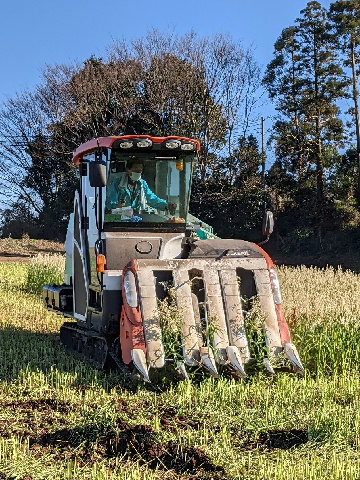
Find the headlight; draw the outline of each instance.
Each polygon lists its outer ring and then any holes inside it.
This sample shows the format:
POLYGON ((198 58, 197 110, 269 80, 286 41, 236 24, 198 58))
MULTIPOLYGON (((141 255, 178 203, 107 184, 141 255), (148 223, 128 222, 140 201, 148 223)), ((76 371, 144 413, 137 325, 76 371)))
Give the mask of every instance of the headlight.
POLYGON ((137 141, 136 146, 142 148, 151 147, 152 145, 152 141, 149 139, 145 139, 137 141))
POLYGON ((138 296, 137 292, 135 276, 133 272, 131 270, 127 270, 124 276, 123 283, 125 292, 126 300, 129 306, 135 309, 138 305, 138 296))
POLYGON ((172 149, 179 148, 181 144, 182 143, 178 140, 174 140, 176 139, 172 140, 169 140, 165 142, 166 149, 167 148, 172 149))
POLYGON ((195 144, 191 143, 182 143, 181 145, 181 149, 187 151, 195 150, 196 147, 195 144))
POLYGON ((130 141, 125 141, 120 143, 119 146, 119 147, 124 149, 131 148, 135 145, 134 144, 133 141, 128 140, 130 141))
POLYGON ((282 304, 282 300, 280 291, 280 287, 276 272, 274 269, 270 269, 269 271, 271 282, 272 289, 274 301, 276 305, 282 304))

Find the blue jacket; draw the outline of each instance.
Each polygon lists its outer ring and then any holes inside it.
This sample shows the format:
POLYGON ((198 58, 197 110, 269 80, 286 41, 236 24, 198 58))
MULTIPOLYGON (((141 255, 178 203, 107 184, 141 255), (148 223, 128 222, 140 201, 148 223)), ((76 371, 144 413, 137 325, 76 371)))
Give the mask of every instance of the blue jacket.
POLYGON ((161 210, 165 210, 167 203, 166 201, 159 198, 151 191, 146 181, 141 179, 134 184, 134 190, 129 189, 128 180, 129 178, 127 173, 123 172, 120 176, 114 179, 114 180, 107 188, 106 208, 110 210, 116 208, 120 201, 124 203, 124 206, 131 206, 137 214, 141 209, 145 209, 147 205, 153 208, 161 210))

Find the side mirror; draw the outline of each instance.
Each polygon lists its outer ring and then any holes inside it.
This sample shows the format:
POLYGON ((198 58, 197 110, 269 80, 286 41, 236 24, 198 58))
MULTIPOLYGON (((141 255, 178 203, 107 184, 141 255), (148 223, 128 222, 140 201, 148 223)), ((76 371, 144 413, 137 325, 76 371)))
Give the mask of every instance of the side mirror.
POLYGON ((107 183, 107 177, 106 164, 101 161, 95 160, 96 161, 91 161, 88 163, 89 169, 89 178, 90 186, 93 187, 105 187, 107 183))
POLYGON ((266 211, 264 217, 263 216, 262 234, 267 237, 269 237, 273 231, 274 226, 274 222, 273 213, 270 211, 266 211))

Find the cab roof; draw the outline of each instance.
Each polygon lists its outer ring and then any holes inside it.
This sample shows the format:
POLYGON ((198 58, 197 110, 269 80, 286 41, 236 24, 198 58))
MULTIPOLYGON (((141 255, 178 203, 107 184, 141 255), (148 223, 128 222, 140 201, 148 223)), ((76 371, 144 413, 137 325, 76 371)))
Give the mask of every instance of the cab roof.
POLYGON ((130 139, 149 139, 154 144, 163 144, 170 140, 179 140, 183 142, 190 142, 196 144, 196 151, 200 151, 200 142, 196 140, 185 137, 178 136, 158 137, 154 137, 146 135, 128 135, 124 136, 117 136, 99 137, 91 140, 82 144, 75 150, 74 155, 72 161, 77 165, 81 163, 84 155, 93 151, 99 148, 110 148, 121 142, 119 141, 130 139))

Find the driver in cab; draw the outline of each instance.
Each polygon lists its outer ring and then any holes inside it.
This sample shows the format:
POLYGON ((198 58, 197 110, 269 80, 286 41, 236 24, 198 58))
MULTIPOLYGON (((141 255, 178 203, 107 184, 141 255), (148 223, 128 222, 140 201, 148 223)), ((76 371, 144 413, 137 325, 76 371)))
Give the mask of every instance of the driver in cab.
POLYGON ((123 207, 129 207, 133 208, 135 214, 137 215, 148 206, 162 211, 167 210, 171 213, 175 211, 176 207, 175 203, 169 203, 155 195, 150 189, 146 181, 142 179, 143 165, 136 160, 128 160, 126 166, 126 170, 116 177, 110 186, 106 202, 106 209, 110 210, 123 207))

